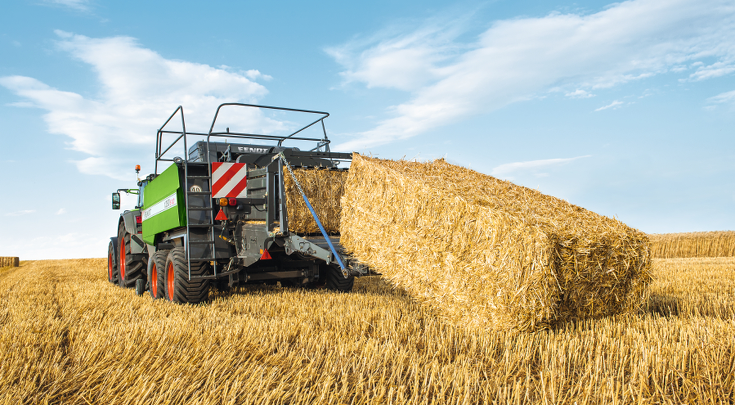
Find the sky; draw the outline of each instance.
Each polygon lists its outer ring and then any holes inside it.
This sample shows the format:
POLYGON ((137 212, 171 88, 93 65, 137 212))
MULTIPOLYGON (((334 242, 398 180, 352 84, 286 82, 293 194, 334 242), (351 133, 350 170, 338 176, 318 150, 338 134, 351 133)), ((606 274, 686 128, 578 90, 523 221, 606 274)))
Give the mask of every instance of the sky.
MULTIPOLYGON (((105 256, 120 212, 111 210, 110 194, 117 189, 136 187, 135 164, 142 165, 142 175, 154 172, 155 132, 180 104, 185 109, 188 131, 207 131, 216 107, 223 102, 243 102, 330 112, 325 122, 332 150, 367 154, 381 158, 430 160, 439 158, 561 198, 649 233, 735 230, 735 2, 715 0, 547 1, 420 1, 322 2, 184 1, 20 0, 5 5, 0 16, 0 217, 0 256, 20 256, 22 260, 105 256)), ((232 123, 263 131, 287 131, 301 118, 248 114, 231 117, 232 123)), ((134 207, 133 198, 123 198, 124 207, 134 207)))

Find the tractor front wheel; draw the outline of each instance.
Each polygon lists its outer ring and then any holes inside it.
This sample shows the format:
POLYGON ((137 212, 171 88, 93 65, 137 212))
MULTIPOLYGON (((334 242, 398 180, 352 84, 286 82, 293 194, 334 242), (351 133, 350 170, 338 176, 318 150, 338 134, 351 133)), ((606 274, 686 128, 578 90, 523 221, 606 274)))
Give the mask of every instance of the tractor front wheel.
POLYGON ((207 300, 210 286, 210 280, 206 279, 195 279, 192 277, 202 276, 206 275, 209 265, 207 261, 199 262, 192 262, 191 271, 192 280, 189 280, 189 270, 187 264, 186 254, 184 248, 178 247, 171 250, 166 261, 166 298, 170 301, 178 303, 197 303, 207 300))
POLYGON ((126 231, 123 221, 119 223, 118 237, 119 248, 118 255, 118 267, 119 271, 118 284, 122 287, 126 288, 135 286, 136 281, 146 276, 147 261, 138 259, 131 252, 131 234, 126 231))
POLYGON ((108 282, 115 283, 118 276, 118 270, 117 261, 114 252, 114 246, 112 241, 110 241, 108 249, 108 282))

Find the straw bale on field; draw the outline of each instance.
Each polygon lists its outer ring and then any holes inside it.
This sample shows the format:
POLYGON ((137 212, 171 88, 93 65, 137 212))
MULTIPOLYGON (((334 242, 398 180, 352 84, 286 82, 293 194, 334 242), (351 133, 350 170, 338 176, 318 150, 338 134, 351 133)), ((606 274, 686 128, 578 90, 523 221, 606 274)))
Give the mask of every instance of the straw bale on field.
POLYGON ((599 317, 632 309, 642 304, 647 284, 651 281, 651 260, 647 236, 615 219, 607 218, 554 197, 439 160, 425 163, 374 159, 354 154, 342 201, 341 244, 359 259, 452 321, 484 329, 508 329, 528 331, 548 327, 565 320, 599 317))
POLYGON ((19 265, 19 258, 17 257, 0 257, 0 268, 5 267, 18 267, 19 265))
MULTIPOLYGON (((346 178, 346 172, 341 170, 317 169, 302 169, 298 168, 293 170, 303 190, 317 214, 326 231, 333 234, 339 233, 341 210, 341 200, 344 190, 344 182, 346 178)), ((292 178, 284 168, 285 195, 286 194, 289 225, 289 230, 296 233, 305 234, 320 233, 319 229, 303 199, 299 193, 292 178)))

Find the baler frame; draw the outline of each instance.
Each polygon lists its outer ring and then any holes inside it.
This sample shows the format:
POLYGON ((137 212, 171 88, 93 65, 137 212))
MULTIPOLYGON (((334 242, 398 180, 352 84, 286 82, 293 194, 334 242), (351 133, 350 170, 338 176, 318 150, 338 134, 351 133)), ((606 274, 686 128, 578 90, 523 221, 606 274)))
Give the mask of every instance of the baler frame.
MULTIPOLYGON (((213 138, 235 138, 255 140, 277 141, 276 147, 281 148, 284 142, 289 140, 316 142, 316 146, 308 151, 296 153, 314 156, 336 162, 351 160, 348 154, 330 152, 330 141, 327 136, 324 121, 330 114, 326 112, 251 104, 239 103, 223 103, 218 106, 208 132, 190 132, 186 130, 185 114, 182 106, 178 106, 175 110, 157 131, 154 176, 158 175, 158 162, 171 162, 184 167, 184 185, 191 179, 198 179, 209 183, 209 190, 197 192, 184 188, 183 192, 187 218, 185 241, 189 280, 200 278, 215 279, 238 272, 242 269, 218 271, 215 232, 216 226, 214 216, 209 215, 209 241, 191 241, 190 210, 213 210, 212 193, 212 166, 210 146, 213 138), (240 107, 313 114, 319 115, 316 119, 287 135, 282 136, 254 133, 230 132, 228 127, 225 132, 215 132, 214 129, 223 107, 240 107), (206 136, 206 156, 207 176, 189 176, 190 157, 188 136, 206 136), (210 260, 213 265, 213 274, 191 277, 191 244, 208 244, 212 257, 198 260, 210 260), (209 195, 210 207, 191 207, 189 199, 190 195, 209 195), (322 138, 295 136, 308 129, 320 123, 323 134, 322 138), (164 156, 183 140, 185 158, 167 158, 164 156), (181 115, 182 131, 176 131, 165 129, 177 114, 181 115), (179 135, 164 149, 163 136, 168 135, 179 135)), ((267 190, 279 189, 278 195, 266 191, 267 206, 275 206, 276 200, 285 201, 284 188, 269 184, 267 190)), ((281 234, 288 235, 288 220, 284 202, 279 210, 279 224, 281 234)), ((280 161, 274 161, 266 167, 266 171, 277 170, 278 179, 283 179, 283 170, 280 161)), ((268 231, 273 232, 273 221, 267 220, 268 231)), ((329 246, 336 253, 330 241, 329 246)), ((341 266, 343 260, 337 259, 341 266)), ((280 157, 285 161, 282 152, 280 157)), ((205 226, 197 224, 199 228, 205 226)), ((269 215, 273 211, 269 209, 269 215)))

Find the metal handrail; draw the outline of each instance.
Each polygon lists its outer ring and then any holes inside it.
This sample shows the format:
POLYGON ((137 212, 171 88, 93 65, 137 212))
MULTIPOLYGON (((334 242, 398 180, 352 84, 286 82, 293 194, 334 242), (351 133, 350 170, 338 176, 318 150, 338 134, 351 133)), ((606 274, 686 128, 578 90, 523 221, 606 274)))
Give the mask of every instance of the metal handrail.
MULTIPOLYGON (((212 135, 220 135, 224 137, 251 138, 255 139, 276 140, 284 140, 288 139, 295 140, 319 141, 321 142, 326 140, 319 138, 308 138, 285 136, 280 136, 261 134, 242 133, 234 132, 213 132, 212 135)), ((203 133, 187 132, 188 135, 207 136, 209 133, 203 133)), ((181 131, 161 131, 162 133, 167 134, 181 134, 181 131)))
POLYGON ((290 108, 261 105, 241 103, 222 103, 217 109, 209 132, 211 133, 219 113, 222 107, 227 106, 235 106, 250 107, 267 109, 284 111, 299 112, 317 114, 324 115, 320 119, 293 133, 292 135, 299 132, 304 129, 308 128, 315 123, 320 121, 328 117, 329 113, 320 111, 297 109, 290 108))
MULTIPOLYGON (((329 144, 332 142, 328 139, 324 122, 325 118, 329 117, 329 113, 321 111, 310 110, 241 103, 223 103, 218 106, 211 124, 209 131, 207 133, 197 132, 186 132, 183 107, 179 105, 158 130, 156 140, 156 156, 155 169, 154 173, 158 174, 157 167, 159 161, 171 161, 171 159, 161 158, 184 138, 185 157, 184 160, 188 161, 188 143, 185 135, 207 136, 207 154, 209 154, 209 145, 211 137, 227 137, 249 139, 255 139, 269 141, 278 141, 276 146, 282 146, 283 142, 287 140, 316 142, 317 146, 309 151, 317 151, 323 147, 325 152, 330 152, 329 144), (314 121, 306 125, 288 135, 282 136, 264 134, 233 132, 212 132, 221 109, 228 106, 247 107, 281 111, 298 112, 302 113, 317 114, 322 115, 314 121), (317 123, 321 123, 323 138, 303 137, 296 137, 297 134, 315 125, 317 123), (164 129, 176 115, 181 110, 183 131, 173 131, 164 129), (163 150, 163 134, 174 134, 180 135, 170 144, 163 150)), ((210 163, 209 157, 206 162, 210 163)))
MULTIPOLYGON (((174 133, 185 135, 185 122, 183 108, 180 104, 164 123, 157 132, 156 143, 156 160, 154 166, 154 174, 158 174, 157 170, 157 166, 159 159, 162 155, 173 147, 182 137, 177 138, 163 153, 161 153, 163 129, 173 118, 177 112, 181 111, 182 125, 183 132, 176 132, 174 133)), ((168 133, 172 133, 174 132, 165 131, 168 133)), ((185 141, 185 149, 186 147, 186 139, 185 141)))
POLYGON ((269 135, 251 134, 244 133, 222 132, 213 132, 212 135, 222 137, 226 137, 243 138, 252 139, 275 140, 279 140, 279 147, 281 142, 286 139, 297 140, 312 141, 323 142, 323 139, 315 138, 311 138, 295 137, 289 138, 269 135))

